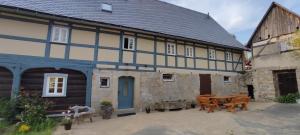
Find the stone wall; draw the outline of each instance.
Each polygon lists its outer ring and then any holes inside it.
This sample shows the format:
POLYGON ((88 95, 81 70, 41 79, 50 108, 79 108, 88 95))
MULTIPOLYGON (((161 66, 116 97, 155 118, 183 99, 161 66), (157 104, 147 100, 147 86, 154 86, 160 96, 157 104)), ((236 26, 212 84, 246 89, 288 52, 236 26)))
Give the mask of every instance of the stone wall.
MULTIPOLYGON (((135 78, 134 95, 134 108, 140 112, 146 103, 153 103, 158 102, 164 100, 195 100, 195 97, 200 94, 199 87, 200 89, 200 83, 199 74, 203 72, 170 72, 163 71, 153 72, 124 71, 106 70, 101 70, 95 69, 94 73, 92 93, 92 106, 97 109, 98 109, 100 105, 100 101, 107 100, 113 103, 114 108, 117 108, 118 104, 118 78, 121 76, 131 76, 135 78), (110 77, 110 88, 100 88, 100 77, 110 77), (175 77, 175 81, 162 81, 162 73, 174 73, 175 77)), ((211 74, 212 86, 212 93, 218 95, 227 95, 239 92, 243 90, 243 84, 239 82, 241 82, 241 77, 238 73, 228 72, 209 72, 211 74), (231 76, 232 82, 228 83, 224 83, 224 75, 231 76)), ((203 74, 209 73, 204 71, 203 74)))
POLYGON ((270 67, 268 68, 264 68, 254 69, 252 70, 253 78, 254 94, 257 101, 267 101, 274 100, 276 97, 276 93, 278 90, 274 87, 278 84, 276 83, 278 82, 274 81, 274 76, 273 71, 284 70, 292 69, 296 69, 296 73, 298 85, 298 90, 300 90, 300 67, 270 67))

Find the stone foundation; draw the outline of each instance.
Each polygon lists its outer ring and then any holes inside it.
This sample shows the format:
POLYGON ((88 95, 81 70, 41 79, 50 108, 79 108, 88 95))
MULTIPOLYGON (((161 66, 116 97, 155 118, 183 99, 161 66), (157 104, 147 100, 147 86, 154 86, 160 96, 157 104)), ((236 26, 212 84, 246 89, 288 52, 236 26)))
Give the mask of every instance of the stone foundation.
POLYGON ((176 72, 178 73, 161 71, 155 72, 124 71, 106 70, 101 70, 95 69, 94 72, 93 82, 92 99, 92 106, 97 109, 101 108, 100 107, 100 101, 107 100, 112 102, 115 109, 118 105, 118 78, 122 76, 131 76, 135 78, 134 87, 134 107, 137 111, 141 111, 147 103, 154 103, 159 102, 163 100, 188 100, 190 101, 195 100, 195 97, 200 94, 200 83, 199 74, 211 74, 212 85, 212 94, 221 95, 228 95, 234 93, 240 92, 245 90, 244 84, 241 81, 241 77, 238 73, 228 72, 200 72, 202 71, 194 72, 176 72), (110 88, 100 88, 100 77, 110 77, 110 88), (162 80, 162 73, 174 73, 175 77, 175 80, 170 82, 162 80), (232 82, 228 83, 224 83, 224 75, 231 76, 232 82))

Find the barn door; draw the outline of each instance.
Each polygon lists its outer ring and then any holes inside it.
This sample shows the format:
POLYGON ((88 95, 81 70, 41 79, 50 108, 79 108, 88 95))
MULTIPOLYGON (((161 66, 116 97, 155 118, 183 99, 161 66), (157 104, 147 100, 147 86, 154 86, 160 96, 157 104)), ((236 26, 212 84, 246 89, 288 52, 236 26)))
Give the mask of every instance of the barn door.
POLYGON ((200 79, 200 95, 212 94, 211 93, 211 75, 209 74, 201 74, 199 75, 200 79))
POLYGON ((277 71, 276 74, 277 74, 278 86, 280 96, 286 95, 290 93, 296 93, 298 92, 298 88, 296 75, 295 70, 287 70, 285 71, 277 71))

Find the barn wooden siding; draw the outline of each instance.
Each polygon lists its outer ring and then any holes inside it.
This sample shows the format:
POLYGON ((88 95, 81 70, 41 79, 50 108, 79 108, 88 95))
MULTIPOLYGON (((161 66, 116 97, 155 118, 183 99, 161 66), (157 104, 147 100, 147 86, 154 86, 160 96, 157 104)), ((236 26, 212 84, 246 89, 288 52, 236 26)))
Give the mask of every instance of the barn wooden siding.
POLYGON ((53 112, 57 111, 66 110, 71 106, 78 105, 85 105, 86 91, 86 78, 84 74, 78 71, 75 71, 66 69, 62 69, 56 70, 53 68, 44 68, 42 69, 31 69, 26 71, 22 74, 21 83, 21 88, 26 92, 33 93, 37 93, 42 96, 44 79, 44 74, 47 73, 61 73, 68 74, 67 87, 67 92, 66 97, 57 97, 45 98, 48 100, 54 103, 52 108, 49 110, 53 112))
POLYGON ((252 43, 253 43, 265 40, 270 38, 277 37, 283 35, 292 33, 299 29, 300 25, 300 18, 299 16, 276 4, 272 4, 274 5, 269 9, 269 11, 265 16, 262 21, 260 25, 257 29, 255 34, 252 39, 252 43))
POLYGON ((11 96, 11 92, 12 86, 13 76, 11 72, 7 69, 0 67, 0 98, 9 98, 11 96))

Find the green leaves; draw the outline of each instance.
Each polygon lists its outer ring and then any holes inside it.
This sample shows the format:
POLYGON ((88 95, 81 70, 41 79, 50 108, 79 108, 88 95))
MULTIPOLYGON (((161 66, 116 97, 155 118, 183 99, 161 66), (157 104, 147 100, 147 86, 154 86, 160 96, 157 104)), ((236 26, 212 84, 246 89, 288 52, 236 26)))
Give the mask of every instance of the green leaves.
POLYGON ((276 99, 277 102, 282 103, 297 103, 297 101, 295 100, 300 99, 300 94, 298 93, 292 94, 294 93, 289 93, 289 94, 285 96, 281 96, 276 99))

